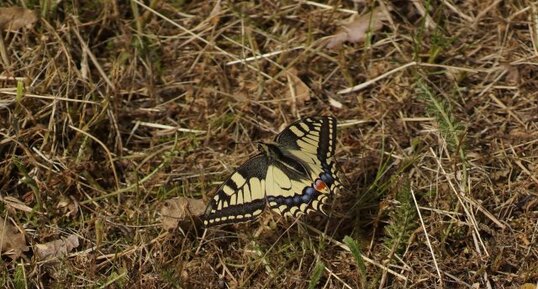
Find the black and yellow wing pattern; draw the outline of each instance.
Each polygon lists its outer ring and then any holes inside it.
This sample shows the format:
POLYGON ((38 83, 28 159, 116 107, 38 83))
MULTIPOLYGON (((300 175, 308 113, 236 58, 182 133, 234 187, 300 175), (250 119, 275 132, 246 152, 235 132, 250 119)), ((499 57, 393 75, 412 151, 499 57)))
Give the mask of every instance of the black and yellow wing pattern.
POLYGON ((253 220, 263 212, 266 207, 285 215, 298 216, 313 210, 322 211, 322 206, 330 195, 341 185, 336 175, 336 170, 333 158, 335 152, 336 138, 336 118, 324 116, 305 118, 291 124, 278 134, 273 142, 260 145, 261 153, 251 158, 242 165, 218 188, 215 196, 208 205, 204 218, 204 225, 209 226, 230 223, 235 223, 253 220))

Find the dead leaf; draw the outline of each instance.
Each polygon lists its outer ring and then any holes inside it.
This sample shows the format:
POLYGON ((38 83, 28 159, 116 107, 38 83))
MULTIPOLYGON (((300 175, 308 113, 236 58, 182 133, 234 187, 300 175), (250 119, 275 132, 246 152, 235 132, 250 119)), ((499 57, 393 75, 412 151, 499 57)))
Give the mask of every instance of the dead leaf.
POLYGON ((310 88, 299 78, 298 74, 298 70, 292 67, 287 71, 287 75, 288 81, 290 87, 289 92, 289 98, 291 100, 287 103, 290 105, 297 105, 302 106, 307 101, 311 99, 310 92, 310 88))
POLYGON ((43 260, 54 257, 61 257, 65 256, 75 248, 76 248, 80 245, 78 237, 75 235, 69 235, 68 237, 53 241, 42 244, 36 244, 34 248, 34 252, 39 259, 43 260))
POLYGON ((163 228, 167 230, 176 229, 180 221, 185 220, 189 216, 199 216, 203 214, 206 206, 202 200, 182 197, 177 197, 165 201, 161 208, 161 223, 163 228))
POLYGON ((79 206, 78 202, 74 199, 71 199, 65 196, 62 196, 56 207, 56 208, 60 209, 64 212, 65 216, 69 216, 73 217, 77 215, 78 210, 79 206))
POLYGON ((4 7, 0 9, 0 30, 17 30, 23 27, 27 26, 31 26, 37 21, 37 17, 35 13, 31 10, 19 7, 4 7))
POLYGON ((7 255, 12 259, 17 259, 21 255, 23 251, 27 251, 28 247, 26 246, 26 242, 24 234, 16 227, 9 222, 9 220, 0 217, 0 253, 7 255))
POLYGON ((381 7, 376 7, 370 12, 361 16, 357 15, 353 15, 350 19, 349 23, 345 24, 340 30, 331 37, 327 43, 326 48, 333 49, 340 47, 341 44, 346 41, 353 43, 361 42, 365 40, 368 32, 374 32, 381 29, 384 21, 388 19, 387 15, 384 12, 381 7))

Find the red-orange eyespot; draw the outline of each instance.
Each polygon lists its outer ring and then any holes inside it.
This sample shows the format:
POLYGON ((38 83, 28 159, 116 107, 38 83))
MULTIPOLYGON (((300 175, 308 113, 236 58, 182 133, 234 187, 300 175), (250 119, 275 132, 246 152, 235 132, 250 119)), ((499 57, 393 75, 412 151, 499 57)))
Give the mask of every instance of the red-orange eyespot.
POLYGON ((314 188, 318 191, 323 191, 326 187, 327 189, 327 186, 325 182, 320 179, 319 179, 315 181, 314 188))

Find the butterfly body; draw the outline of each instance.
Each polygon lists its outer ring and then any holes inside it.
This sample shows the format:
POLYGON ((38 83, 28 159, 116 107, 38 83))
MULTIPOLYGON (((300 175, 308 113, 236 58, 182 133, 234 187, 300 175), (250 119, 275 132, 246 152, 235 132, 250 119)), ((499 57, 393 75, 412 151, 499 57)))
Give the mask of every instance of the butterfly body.
POLYGON ((335 164, 332 160, 335 148, 336 126, 336 120, 331 117, 314 117, 300 120, 290 125, 277 135, 273 142, 259 144, 260 153, 248 160, 242 165, 219 187, 215 196, 208 206, 204 218, 204 224, 208 226, 220 224, 244 222, 254 219, 267 207, 282 214, 297 216, 313 210, 323 211, 321 206, 340 184, 336 176, 335 164))
POLYGON ((305 166, 291 154, 289 152, 287 148, 279 146, 277 143, 259 143, 260 152, 266 156, 270 162, 278 166, 282 170, 290 170, 288 177, 299 179, 308 177, 309 173, 308 167, 305 166))

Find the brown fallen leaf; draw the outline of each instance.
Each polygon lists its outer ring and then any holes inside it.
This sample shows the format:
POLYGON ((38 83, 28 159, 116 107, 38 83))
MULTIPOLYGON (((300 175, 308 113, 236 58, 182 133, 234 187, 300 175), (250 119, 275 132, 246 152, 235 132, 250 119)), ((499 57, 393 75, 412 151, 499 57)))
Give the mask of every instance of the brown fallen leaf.
POLYGON ((43 260, 55 257, 62 257, 67 255, 71 251, 79 246, 79 238, 75 235, 69 235, 68 237, 53 241, 42 244, 36 244, 34 248, 34 252, 39 259, 43 260))
POLYGON ((0 217, 0 253, 3 254, 8 255, 12 260, 17 259, 21 255, 23 251, 27 251, 29 249, 26 245, 25 235, 18 228, 11 224, 12 223, 8 220, 0 217))
POLYGON ((71 199, 65 196, 61 196, 59 203, 56 206, 56 208, 60 209, 64 212, 65 216, 72 217, 76 216, 79 208, 79 204, 78 203, 75 199, 71 199))
POLYGON ((17 30, 23 27, 27 26, 31 26, 37 21, 37 17, 34 11, 20 7, 4 7, 0 9, 0 30, 17 30))
POLYGON ((310 88, 299 78, 298 74, 298 70, 292 67, 287 72, 287 76, 290 89, 289 90, 289 98, 288 104, 294 106, 295 110, 297 105, 303 106, 306 101, 310 100, 311 96, 310 95, 310 88))
POLYGON ((365 40, 368 32, 374 32, 380 30, 383 25, 383 21, 388 20, 387 16, 381 7, 376 7, 370 12, 363 15, 355 15, 350 18, 349 23, 343 25, 341 29, 330 38, 326 45, 326 48, 333 49, 340 47, 342 43, 347 41, 353 43, 361 42, 365 40))
POLYGON ((206 206, 202 200, 182 197, 177 197, 164 201, 164 202, 161 208, 161 224, 164 229, 169 230, 177 228, 180 221, 184 220, 190 216, 200 216, 204 213, 206 206))

